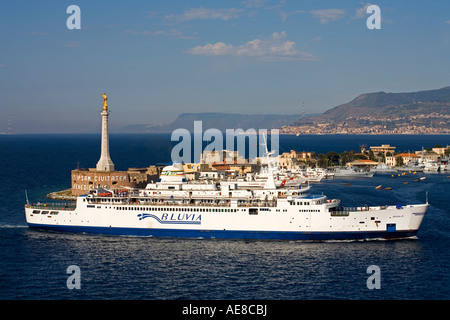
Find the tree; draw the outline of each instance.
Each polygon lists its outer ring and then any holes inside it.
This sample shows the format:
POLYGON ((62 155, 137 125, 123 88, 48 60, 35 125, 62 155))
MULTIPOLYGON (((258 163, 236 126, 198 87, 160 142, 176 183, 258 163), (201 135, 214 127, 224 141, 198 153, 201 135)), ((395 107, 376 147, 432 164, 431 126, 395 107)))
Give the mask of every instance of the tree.
POLYGON ((373 151, 371 149, 369 152, 369 160, 375 161, 373 160, 375 160, 375 156, 373 151))
POLYGON ((377 161, 382 162, 384 163, 386 159, 385 158, 385 154, 382 152, 378 152, 377 157, 377 161))
POLYGON ((350 162, 352 162, 354 159, 354 153, 352 152, 344 151, 344 152, 340 154, 340 165, 343 166, 347 163, 350 162))
POLYGON ((328 164, 334 166, 339 164, 340 157, 339 154, 333 151, 329 151, 326 155, 326 156, 328 160, 328 164))
POLYGON ((326 156, 322 153, 318 155, 317 160, 317 166, 323 168, 327 168, 328 166, 328 160, 326 156))

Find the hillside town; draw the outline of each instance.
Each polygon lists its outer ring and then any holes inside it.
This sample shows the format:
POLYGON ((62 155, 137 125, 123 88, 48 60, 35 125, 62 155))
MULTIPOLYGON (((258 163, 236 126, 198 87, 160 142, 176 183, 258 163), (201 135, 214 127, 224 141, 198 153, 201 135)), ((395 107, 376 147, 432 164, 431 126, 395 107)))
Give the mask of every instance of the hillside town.
POLYGON ((294 134, 298 135, 303 134, 450 134, 450 128, 448 124, 450 120, 450 115, 438 113, 430 113, 428 114, 418 114, 400 117, 398 116, 390 118, 387 116, 378 116, 368 115, 357 117, 349 117, 341 121, 329 121, 308 123, 306 118, 304 124, 285 126, 280 129, 280 134, 294 134))

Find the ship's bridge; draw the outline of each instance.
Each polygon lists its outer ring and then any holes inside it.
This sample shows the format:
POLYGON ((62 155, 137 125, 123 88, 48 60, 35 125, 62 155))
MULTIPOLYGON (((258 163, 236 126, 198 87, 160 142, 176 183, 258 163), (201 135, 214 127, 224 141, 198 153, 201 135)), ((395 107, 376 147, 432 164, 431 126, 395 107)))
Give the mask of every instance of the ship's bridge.
POLYGON ((288 197, 288 202, 290 202, 290 205, 318 205, 331 202, 331 201, 326 199, 328 198, 324 195, 307 195, 299 197, 293 198, 288 197))

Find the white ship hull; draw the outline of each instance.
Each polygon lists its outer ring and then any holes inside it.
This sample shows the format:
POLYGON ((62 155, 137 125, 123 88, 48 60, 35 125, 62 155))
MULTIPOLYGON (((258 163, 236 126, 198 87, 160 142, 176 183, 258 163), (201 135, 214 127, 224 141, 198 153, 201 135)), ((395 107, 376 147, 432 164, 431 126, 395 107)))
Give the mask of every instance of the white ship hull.
POLYGON ((428 204, 407 206, 400 209, 395 206, 385 207, 361 207, 346 211, 329 211, 328 202, 306 208, 288 205, 275 207, 210 207, 117 205, 95 204, 88 208, 88 203, 79 198, 76 209, 72 211, 64 208, 52 210, 52 208, 26 207, 26 219, 29 227, 59 231, 159 237, 177 237, 247 239, 315 240, 345 239, 395 238, 415 236, 427 210, 428 204))

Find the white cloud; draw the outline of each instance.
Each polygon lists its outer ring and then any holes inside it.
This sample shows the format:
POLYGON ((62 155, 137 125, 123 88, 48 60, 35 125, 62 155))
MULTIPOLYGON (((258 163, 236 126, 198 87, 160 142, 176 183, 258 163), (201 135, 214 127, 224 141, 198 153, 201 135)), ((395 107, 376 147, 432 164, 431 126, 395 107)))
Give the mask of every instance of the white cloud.
POLYGON ((367 8, 371 5, 373 4, 369 3, 366 3, 363 7, 359 8, 356 10, 354 18, 357 19, 362 19, 367 18, 367 8))
POLYGON ((235 8, 226 8, 210 9, 201 7, 199 8, 194 8, 187 10, 181 15, 176 15, 172 14, 165 17, 169 19, 174 19, 183 21, 196 20, 194 19, 210 20, 217 19, 226 21, 240 17, 244 10, 235 8))
POLYGON ((332 9, 312 10, 308 12, 310 14, 315 18, 319 19, 320 24, 326 24, 332 21, 338 20, 344 18, 345 16, 345 10, 341 9, 334 8, 332 9))
POLYGON ((234 55, 235 53, 235 47, 232 45, 228 45, 222 42, 218 42, 214 44, 209 43, 203 46, 199 46, 192 48, 187 51, 190 54, 196 55, 211 56, 217 56, 234 55))
POLYGON ((245 0, 241 3, 243 4, 248 8, 256 8, 264 6, 268 1, 269 0, 245 0))
POLYGON ((236 46, 222 42, 218 42, 213 44, 209 43, 203 46, 198 46, 190 49, 186 52, 193 55, 212 56, 223 56, 246 57, 252 57, 267 61, 281 61, 304 60, 312 61, 317 59, 313 54, 300 51, 296 48, 296 43, 292 41, 286 41, 286 31, 279 32, 281 33, 275 32, 268 40, 254 39, 242 45, 236 46))
POLYGON ((154 37, 161 36, 174 37, 182 39, 192 39, 192 37, 184 35, 182 32, 176 29, 149 31, 151 30, 140 31, 132 29, 128 29, 123 32, 126 34, 134 35, 139 36, 143 36, 154 37))

